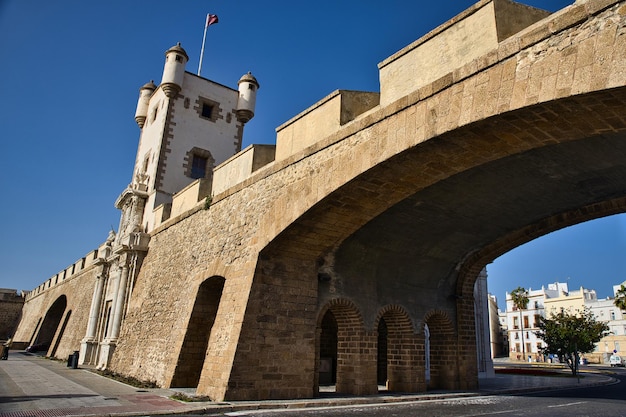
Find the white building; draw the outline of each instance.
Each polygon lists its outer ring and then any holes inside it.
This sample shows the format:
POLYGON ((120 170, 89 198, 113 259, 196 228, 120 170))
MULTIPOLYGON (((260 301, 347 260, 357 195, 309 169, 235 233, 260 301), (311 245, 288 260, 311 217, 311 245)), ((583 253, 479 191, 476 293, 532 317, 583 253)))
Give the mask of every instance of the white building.
MULTIPOLYGON (((610 333, 606 336, 596 345, 596 349, 592 354, 586 355, 591 362, 600 363, 608 363, 608 359, 612 353, 617 352, 626 355, 626 313, 617 308, 614 303, 614 298, 609 297, 605 299, 595 300, 586 303, 585 306, 590 309, 596 320, 604 322, 608 325, 610 333)), ((621 285, 617 285, 613 287, 615 296, 621 285)))
POLYGON ((509 358, 519 360, 529 360, 534 361, 541 360, 540 351, 544 344, 542 340, 537 337, 535 333, 538 329, 539 317, 544 317, 544 302, 548 295, 556 295, 558 291, 557 288, 551 289, 542 288, 541 290, 528 289, 528 297, 529 301, 526 309, 519 310, 514 304, 510 293, 506 292, 506 325, 508 330, 509 350, 509 358))
MULTIPOLYGON (((569 291, 567 284, 557 282, 539 290, 528 289, 529 302, 527 308, 521 311, 516 309, 509 293, 506 294, 506 310, 501 316, 501 326, 506 328, 509 340, 509 358, 527 361, 541 361, 545 359, 541 354, 541 350, 546 344, 534 333, 539 330, 538 325, 540 317, 549 317, 551 313, 565 310, 573 313, 588 308, 597 320, 607 323, 611 332, 596 345, 596 352, 584 355, 591 363, 608 363, 608 357, 614 352, 626 352, 626 313, 619 310, 614 304, 614 298, 598 299, 595 290, 587 289, 581 287, 577 290, 569 291)), ((621 285, 617 285, 613 287, 614 295, 621 285)))

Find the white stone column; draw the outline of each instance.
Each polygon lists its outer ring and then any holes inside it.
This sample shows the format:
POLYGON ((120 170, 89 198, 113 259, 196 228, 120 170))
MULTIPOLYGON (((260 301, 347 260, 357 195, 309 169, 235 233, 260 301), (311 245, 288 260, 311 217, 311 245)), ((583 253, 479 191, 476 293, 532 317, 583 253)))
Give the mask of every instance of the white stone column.
POLYGON ((81 342, 79 358, 79 364, 92 364, 95 348, 97 346, 96 333, 97 324, 99 319, 99 314, 102 302, 102 294, 106 277, 102 275, 98 275, 96 281, 93 295, 91 305, 87 330, 85 336, 81 342))
MULTIPOLYGON (((117 336, 113 336, 113 323, 114 323, 117 310, 117 304, 118 295, 120 291, 120 282, 122 279, 123 272, 123 267, 118 267, 116 272, 117 276, 115 279, 114 297, 109 318, 107 327, 105 340, 109 340, 114 338, 117 336)), ((109 278, 112 279, 112 277, 109 278)))
POLYGON ((129 268, 125 265, 125 260, 123 256, 117 261, 124 264, 119 270, 114 292, 115 295, 112 308, 111 315, 107 329, 107 336, 100 346, 99 357, 97 369, 106 369, 112 357, 115 350, 121 324, 121 321, 124 309, 124 302, 126 294, 126 284, 128 277, 129 268))
POLYGON ((96 333, 97 324, 99 317, 99 313, 101 308, 102 294, 104 286, 105 277, 100 274, 97 278, 92 300, 86 336, 86 339, 91 340, 95 339, 96 333))
POLYGON ((114 315, 113 320, 110 336, 111 339, 117 339, 119 335, 121 325, 122 317, 124 310, 124 302, 126 297, 126 293, 127 283, 129 273, 129 269, 127 265, 125 265, 120 269, 122 269, 120 278, 118 282, 118 285, 115 303, 114 315))

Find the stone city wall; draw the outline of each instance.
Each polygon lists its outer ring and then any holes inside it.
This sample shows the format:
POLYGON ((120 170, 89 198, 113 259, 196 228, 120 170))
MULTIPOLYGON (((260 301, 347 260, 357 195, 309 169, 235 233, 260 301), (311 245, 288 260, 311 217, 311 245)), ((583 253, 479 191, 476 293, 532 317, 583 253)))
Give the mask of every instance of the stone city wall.
MULTIPOLYGON (((303 287, 300 279, 310 273, 293 264, 284 264, 295 279, 270 285, 270 277, 255 268, 264 266, 257 261, 261 250, 304 213, 330 194, 372 167, 419 143, 478 120, 507 111, 580 93, 622 85, 626 82, 623 67, 626 37, 622 36, 626 7, 620 4, 603 11, 611 2, 590 1, 569 8, 507 40, 491 53, 474 61, 386 107, 367 113, 326 138, 291 156, 261 169, 247 180, 216 197, 210 208, 165 224, 154 231, 149 251, 139 276, 112 364, 114 370, 167 386, 173 376, 198 289, 202 282, 214 276, 225 277, 224 290, 210 337, 209 349, 198 391, 223 399, 229 389, 239 390, 233 397, 259 395, 280 396, 295 392, 299 395, 312 394, 310 380, 299 369, 311 370, 315 361, 310 333, 302 331, 304 323, 311 329, 317 313, 311 313, 309 308, 321 308, 308 296, 313 288, 303 287), (295 297, 291 310, 281 311, 280 305, 264 295, 271 293, 287 298, 295 297), (269 337, 264 323, 268 318, 274 322, 272 331, 285 337, 269 337), (289 288, 304 289, 305 296, 298 298, 289 288), (289 315, 289 311, 310 311, 304 315, 289 315), (255 287, 254 301, 248 298, 255 287), (575 37, 580 45, 571 45, 575 37), (259 356, 268 361, 259 364, 259 356), (598 77, 589 77, 592 70, 598 77)), ((425 186, 459 170, 503 155, 495 151, 492 143, 486 142, 474 152, 466 152, 464 161, 457 157, 447 161, 455 166, 446 167, 444 157, 440 166, 420 171, 420 180, 411 187, 425 186)), ((372 198, 366 192, 360 210, 328 227, 338 230, 370 212, 375 213, 394 201, 372 198)), ((501 143, 503 152, 518 152, 543 143, 525 141, 525 136, 501 143)), ((474 324, 461 322, 463 334, 460 340, 471 340, 474 324)), ((314 239, 309 243, 313 247, 319 243, 314 239)), ((319 233, 318 240, 327 239, 319 233)))
MULTIPOLYGON (((465 134, 452 146, 419 147, 422 143, 481 120, 526 107, 540 103, 625 85, 626 39, 626 7, 623 2, 590 0, 579 2, 499 44, 498 48, 381 108, 375 108, 326 137, 284 159, 257 170, 250 178, 214 197, 208 211, 197 207, 166 222, 152 232, 150 247, 138 276, 110 369, 167 387, 174 378, 200 286, 207 280, 224 279, 224 287, 210 332, 208 347, 197 391, 218 400, 312 396, 315 364, 315 327, 324 306, 319 303, 346 296, 343 291, 318 296, 315 257, 391 206, 415 192, 463 170, 512 154, 556 141, 538 129, 511 133, 496 144, 489 136, 465 134), (378 167, 390 159, 404 163, 394 167, 403 177, 378 167), (281 243, 271 257, 262 251, 279 239, 281 243), (328 208, 304 220, 316 207, 328 208), (412 158, 395 158, 408 152, 412 158)), ((22 338, 34 331, 34 324, 61 295, 68 294, 68 308, 80 315, 82 327, 71 317, 65 333, 72 336, 57 349, 65 354, 76 348, 85 331, 96 273, 89 278, 69 280, 28 301, 28 325, 20 330, 22 338)), ((451 318, 442 345, 461 355, 459 370, 442 369, 471 388, 476 375, 471 346, 475 339, 473 316, 457 318, 454 307, 440 313, 451 318)), ((562 135, 564 141, 605 127, 586 126, 581 120, 571 135, 562 135)), ((426 311, 440 308, 434 300, 422 299, 419 305, 426 311)), ((457 302, 461 312, 472 312, 470 299, 457 302)), ((474 285, 470 278, 458 284, 469 295, 474 285)), ((370 316, 362 325, 370 333, 374 324, 370 316)), ((365 302, 351 289, 355 305, 365 302)), ((608 109, 613 101, 609 90, 605 104, 608 109)), ((535 115, 531 109, 514 117, 535 115)), ((602 112, 604 108, 588 108, 585 112, 602 112)), ((416 325, 423 317, 411 317, 416 325)), ((615 126, 623 122, 616 115, 615 126)), ((595 120, 605 120, 594 113, 595 120)))
POLYGON ((24 306, 19 327, 14 337, 15 347, 24 349, 28 346, 38 342, 37 335, 47 323, 58 323, 48 351, 48 355, 64 359, 70 354, 80 349, 80 341, 85 335, 96 277, 99 267, 93 264, 83 270, 35 295, 29 297, 24 306), (64 308, 60 311, 51 308, 56 304, 64 308))
POLYGON ((4 340, 12 337, 17 327, 21 314, 24 303, 24 293, 16 290, 8 289, 0 289, 0 340, 4 340))

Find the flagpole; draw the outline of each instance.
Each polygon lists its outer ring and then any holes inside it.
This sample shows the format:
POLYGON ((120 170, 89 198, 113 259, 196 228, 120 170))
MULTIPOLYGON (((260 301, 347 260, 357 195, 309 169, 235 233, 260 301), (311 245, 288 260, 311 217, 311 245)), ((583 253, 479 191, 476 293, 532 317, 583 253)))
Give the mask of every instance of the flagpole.
POLYGON ((201 72, 202 63, 203 59, 203 55, 205 46, 206 35, 208 27, 208 14, 206 19, 205 24, 203 39, 200 56, 198 71, 198 76, 200 76, 201 72))

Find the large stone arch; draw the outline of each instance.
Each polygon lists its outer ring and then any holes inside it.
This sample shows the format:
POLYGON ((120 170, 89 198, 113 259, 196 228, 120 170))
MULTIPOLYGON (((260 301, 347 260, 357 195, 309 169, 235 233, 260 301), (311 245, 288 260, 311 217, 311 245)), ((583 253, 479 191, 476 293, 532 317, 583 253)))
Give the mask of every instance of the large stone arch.
POLYGON ((540 237, 570 226, 612 215, 626 212, 626 196, 596 203, 569 211, 556 214, 503 236, 481 249, 467 256, 459 265, 459 277, 457 288, 457 294, 469 294, 481 270, 487 265, 500 256, 513 249, 540 237))

